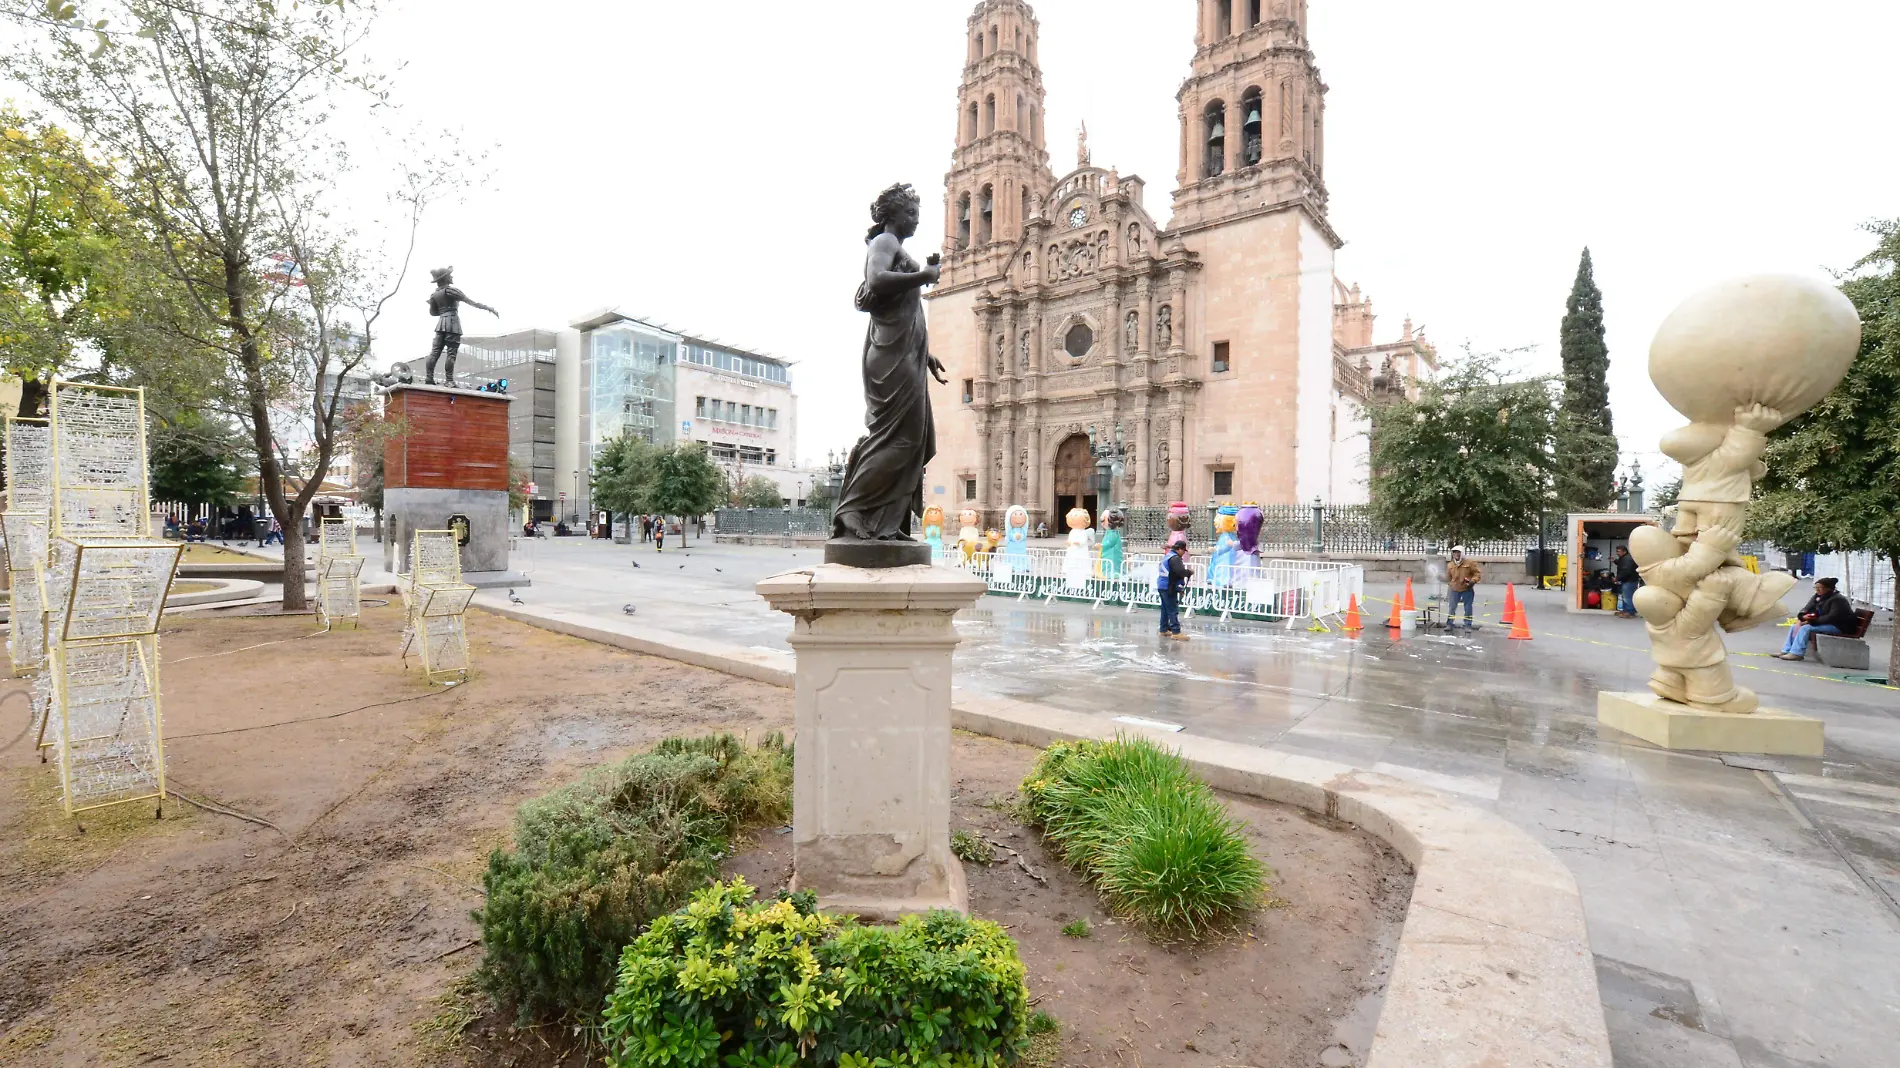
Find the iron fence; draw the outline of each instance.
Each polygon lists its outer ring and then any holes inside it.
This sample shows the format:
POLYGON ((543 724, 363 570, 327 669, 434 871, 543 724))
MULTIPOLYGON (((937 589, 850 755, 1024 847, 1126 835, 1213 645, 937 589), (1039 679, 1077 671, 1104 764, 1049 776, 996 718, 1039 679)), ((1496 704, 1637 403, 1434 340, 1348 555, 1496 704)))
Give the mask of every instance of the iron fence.
POLYGON ((831 514, 825 509, 797 508, 781 509, 721 509, 715 512, 715 530, 717 534, 738 535, 825 535, 830 532, 831 514))
MULTIPOLYGON (((1190 553, 1186 562, 1193 574, 1180 600, 1183 612, 1275 621, 1340 617, 1354 600, 1364 601, 1364 571, 1361 565, 1321 561, 1262 560, 1231 553, 1220 558, 1190 553)), ((954 550, 946 553, 941 563, 984 579, 991 594, 1088 602, 1097 607, 1159 608, 1161 596, 1156 584, 1165 554, 1130 552, 1119 566, 1086 550, 1022 548, 1013 552, 975 553, 967 562, 954 550)))
MULTIPOLYGON (((1331 505, 1318 507, 1317 530, 1314 505, 1270 504, 1259 506, 1263 517, 1258 546, 1261 553, 1311 553, 1317 542, 1325 553, 1342 555, 1371 554, 1424 555, 1433 542, 1423 537, 1395 532, 1378 523, 1367 505, 1331 505)), ((1124 536, 1131 545, 1159 545, 1166 541, 1168 508, 1155 506, 1129 508, 1124 536)), ((1538 537, 1534 531, 1515 538, 1470 542, 1465 548, 1473 556, 1520 557, 1537 547, 1538 537)), ((1189 543, 1205 546, 1213 540, 1213 521, 1217 510, 1204 504, 1189 506, 1189 543)), ((1544 520, 1546 547, 1560 552, 1565 534, 1563 515, 1547 516, 1544 520)))

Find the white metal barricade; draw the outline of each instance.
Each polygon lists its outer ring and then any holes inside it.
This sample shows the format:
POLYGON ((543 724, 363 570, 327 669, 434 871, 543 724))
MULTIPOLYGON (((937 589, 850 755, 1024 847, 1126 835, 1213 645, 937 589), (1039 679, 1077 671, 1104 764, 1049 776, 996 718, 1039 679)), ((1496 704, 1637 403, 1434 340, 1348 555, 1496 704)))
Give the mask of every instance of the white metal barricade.
MULTIPOLYGON (((1180 602, 1184 612, 1292 622, 1302 619, 1320 620, 1345 614, 1352 597, 1364 598, 1364 573, 1362 565, 1323 561, 1259 560, 1239 555, 1214 565, 1207 554, 1189 553, 1185 563, 1194 572, 1180 602)), ((947 554, 941 565, 968 571, 986 582, 990 594, 1087 602, 1100 606, 1159 608, 1161 598, 1155 582, 1166 556, 1159 553, 1128 553, 1119 567, 1088 552, 1075 553, 1068 549, 1026 548, 1013 552, 977 553, 966 565, 957 554, 947 554)))

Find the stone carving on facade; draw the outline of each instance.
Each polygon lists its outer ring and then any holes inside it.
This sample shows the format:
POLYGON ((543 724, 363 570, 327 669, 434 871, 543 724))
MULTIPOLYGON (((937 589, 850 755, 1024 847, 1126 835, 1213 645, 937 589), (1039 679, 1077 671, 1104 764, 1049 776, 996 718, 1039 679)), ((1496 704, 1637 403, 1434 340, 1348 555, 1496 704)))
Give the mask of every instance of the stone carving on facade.
POLYGON ((1169 444, 1165 438, 1155 444, 1154 474, 1155 485, 1166 486, 1169 481, 1170 467, 1169 444))
POLYGON ((1156 310, 1155 335, 1155 344, 1157 352, 1164 352, 1172 346, 1172 309, 1170 304, 1163 304, 1156 310))
POLYGON ((1017 475, 1017 486, 1027 486, 1028 476, 1029 450, 1025 448, 1020 450, 1017 475))
POLYGON ((1008 494, 1009 490, 1004 487, 1004 454, 999 451, 994 456, 993 492, 1008 494))
POLYGON ((1129 354, 1138 351, 1139 327, 1139 312, 1130 310, 1125 317, 1124 330, 1124 347, 1129 354))
POLYGON ((1127 257, 1131 260, 1138 258, 1142 253, 1142 238, 1140 224, 1131 222, 1127 230, 1127 257))
POLYGON ((1026 370, 1030 365, 1030 348, 1031 336, 1029 331, 1023 331, 1019 343, 1019 354, 1021 367, 1026 370))
POLYGON ((1006 371, 1005 363, 1007 342, 1007 336, 999 333, 995 339, 996 360, 995 358, 996 373, 1000 376, 1006 371))

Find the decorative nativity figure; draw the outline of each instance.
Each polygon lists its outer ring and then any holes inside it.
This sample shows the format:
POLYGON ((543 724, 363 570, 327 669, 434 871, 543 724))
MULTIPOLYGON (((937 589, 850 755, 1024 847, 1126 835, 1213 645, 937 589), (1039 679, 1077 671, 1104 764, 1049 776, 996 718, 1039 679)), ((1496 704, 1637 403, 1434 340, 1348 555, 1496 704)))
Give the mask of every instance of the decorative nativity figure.
POLYGON ((1239 510, 1233 506, 1223 506, 1218 510, 1215 521, 1216 540, 1208 571, 1208 578, 1211 584, 1224 587, 1233 586, 1235 579, 1235 573, 1240 561, 1240 545, 1237 532, 1239 510))
POLYGON ((1008 564, 1017 574, 1026 574, 1029 567, 1029 562, 1027 542, 1029 533, 1029 514, 1022 505, 1011 505, 1006 512, 1006 546, 1005 557, 1008 564))
POLYGON ((1088 511, 1080 507, 1070 509, 1066 516, 1066 525, 1070 528, 1063 564, 1063 571, 1066 586, 1072 590, 1084 589, 1090 576, 1093 544, 1093 532, 1088 511))
POLYGON ((434 385, 438 360, 444 357, 442 385, 453 386, 455 364, 463 331, 459 315, 459 305, 467 304, 499 317, 496 309, 469 297, 453 284, 453 266, 430 271, 436 288, 428 299, 429 310, 437 319, 433 344, 425 366, 425 383, 434 385))
POLYGON ((940 257, 933 252, 921 268, 906 252, 902 243, 915 234, 921 214, 921 200, 911 186, 900 183, 887 188, 872 205, 864 280, 856 292, 855 307, 871 316, 862 354, 867 433, 852 447, 833 525, 832 538, 910 542, 910 517, 923 511, 923 471, 935 454, 936 440, 928 391, 929 377, 947 385, 944 366, 929 351, 921 289, 940 280, 940 257))
POLYGON ((957 541, 963 565, 968 568, 977 552, 983 551, 983 539, 979 524, 979 515, 974 509, 964 509, 959 516, 960 528, 957 541))
POLYGON ((1105 518, 1105 529, 1102 535, 1100 549, 1100 573, 1102 577, 1114 581, 1122 580, 1125 559, 1122 529, 1125 519, 1119 508, 1107 511, 1105 518))
POLYGON ((923 511, 924 539, 931 552, 931 560, 933 564, 940 563, 944 556, 943 531, 945 520, 944 510, 941 506, 932 504, 923 511))

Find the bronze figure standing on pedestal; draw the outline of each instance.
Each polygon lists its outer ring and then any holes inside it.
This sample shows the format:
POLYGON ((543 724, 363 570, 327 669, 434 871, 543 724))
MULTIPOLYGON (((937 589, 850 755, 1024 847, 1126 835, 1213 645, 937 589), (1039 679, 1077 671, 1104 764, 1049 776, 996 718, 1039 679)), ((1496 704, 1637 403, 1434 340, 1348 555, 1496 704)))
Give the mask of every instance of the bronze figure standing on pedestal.
POLYGON ((929 562, 929 546, 910 538, 910 517, 923 511, 923 471, 936 452, 935 431, 928 391, 930 376, 947 385, 943 365, 930 354, 921 289, 939 281, 939 256, 932 254, 921 268, 903 248, 903 241, 915 234, 921 213, 921 200, 909 184, 897 184, 884 191, 873 205, 864 279, 856 294, 856 308, 871 315, 862 357, 867 431, 851 451, 826 553, 827 562, 866 567, 890 567, 929 562))
POLYGON ((459 305, 465 303, 499 316, 495 309, 471 298, 453 284, 452 267, 431 270, 431 276, 437 287, 428 300, 430 312, 437 317, 435 337, 425 368, 425 384, 435 384, 435 372, 439 357, 446 356, 442 385, 453 386, 455 363, 462 335, 462 329, 459 317, 459 305))

